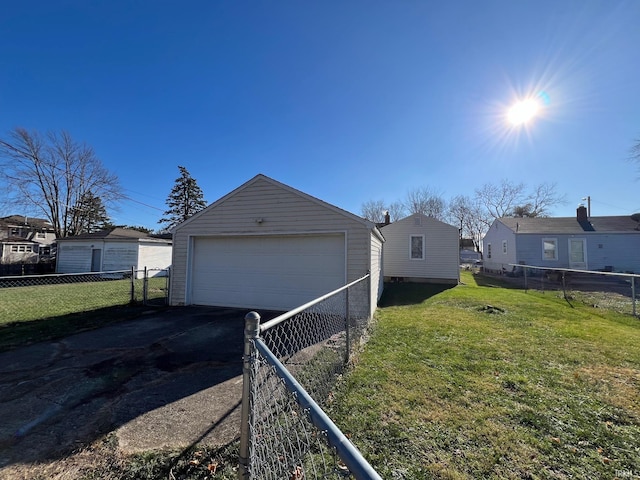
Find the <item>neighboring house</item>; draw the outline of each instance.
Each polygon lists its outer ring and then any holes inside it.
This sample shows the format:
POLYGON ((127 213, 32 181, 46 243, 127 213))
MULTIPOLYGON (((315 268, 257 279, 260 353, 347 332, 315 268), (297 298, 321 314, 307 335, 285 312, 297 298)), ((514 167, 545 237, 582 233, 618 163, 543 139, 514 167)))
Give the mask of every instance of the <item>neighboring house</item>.
POLYGON ((484 269, 494 272, 511 272, 514 268, 508 264, 523 264, 544 267, 602 271, 627 272, 640 273, 640 225, 629 216, 617 216, 587 217, 587 209, 583 206, 579 206, 575 217, 537 218, 502 218, 495 220, 483 240, 484 269))
POLYGON ((473 263, 477 262, 481 260, 481 256, 480 252, 477 252, 473 250, 466 249, 462 249, 460 252, 460 263, 464 264, 465 263, 473 263))
POLYGON ((74 273, 118 271, 134 269, 139 271, 138 278, 142 275, 145 267, 155 270, 165 269, 171 265, 172 247, 171 239, 147 234, 133 229, 112 228, 102 231, 58 239, 57 260, 56 269, 57 273, 74 273))
POLYGON ((31 218, 18 215, 0 218, 0 264, 8 264, 25 263, 30 264, 37 263, 42 260, 48 260, 55 251, 55 234, 52 226, 47 220, 36 218, 31 218))
POLYGON ((413 214, 399 221, 386 225, 381 229, 385 238, 384 259, 384 271, 385 279, 395 279, 414 282, 449 283, 455 284, 459 282, 460 265, 459 260, 459 231, 456 227, 442 222, 434 218, 419 214, 413 214))
POLYGON ((382 247, 384 240, 380 232, 373 223, 263 175, 259 174, 176 227, 173 233, 174 244, 170 296, 171 305, 210 305, 282 311, 292 309, 370 273, 370 296, 372 313, 382 292, 382 247))
POLYGON ((39 244, 35 242, 19 237, 8 237, 10 238, 5 238, 0 241, 0 264, 36 264, 39 260, 39 244))

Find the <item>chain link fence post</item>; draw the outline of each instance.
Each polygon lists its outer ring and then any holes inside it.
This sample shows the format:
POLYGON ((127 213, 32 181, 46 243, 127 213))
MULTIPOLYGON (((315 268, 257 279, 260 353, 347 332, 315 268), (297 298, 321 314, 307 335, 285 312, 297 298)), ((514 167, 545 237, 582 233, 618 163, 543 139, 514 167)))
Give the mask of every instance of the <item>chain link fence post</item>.
POLYGON ((135 268, 133 265, 131 268, 131 294, 130 303, 133 304, 135 303, 135 277, 136 273, 135 268))
POLYGON ((249 442, 250 428, 249 420, 251 405, 251 371, 253 367, 253 357, 255 354, 254 340, 259 336, 260 330, 260 315, 256 312, 251 311, 245 315, 244 345, 243 360, 243 383, 241 413, 239 460, 238 480, 247 480, 250 478, 248 469, 249 463, 249 442))

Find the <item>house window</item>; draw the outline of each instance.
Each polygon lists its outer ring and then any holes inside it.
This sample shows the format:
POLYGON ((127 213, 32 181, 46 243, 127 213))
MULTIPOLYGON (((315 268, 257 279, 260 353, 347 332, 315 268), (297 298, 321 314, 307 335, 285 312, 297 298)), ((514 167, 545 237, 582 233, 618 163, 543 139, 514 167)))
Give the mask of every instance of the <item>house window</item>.
POLYGON ((44 232, 37 232, 36 237, 36 238, 41 239, 46 239, 46 233, 44 232))
POLYGON ((487 244, 487 258, 492 258, 492 254, 491 243, 487 244))
POLYGON ((424 235, 410 235, 410 259, 415 260, 424 260, 424 235))
POLYGON ((18 251, 21 252, 26 252, 26 246, 24 245, 20 245, 18 251))
POLYGON ((18 252, 18 246, 16 245, 12 245, 11 248, 11 252, 18 252))
POLYGON ((508 241, 504 240, 502 242, 502 248, 503 254, 507 254, 507 242, 508 241))
POLYGON ((542 240, 542 250, 543 260, 555 261, 558 260, 557 243, 557 239, 553 238, 546 238, 542 240))

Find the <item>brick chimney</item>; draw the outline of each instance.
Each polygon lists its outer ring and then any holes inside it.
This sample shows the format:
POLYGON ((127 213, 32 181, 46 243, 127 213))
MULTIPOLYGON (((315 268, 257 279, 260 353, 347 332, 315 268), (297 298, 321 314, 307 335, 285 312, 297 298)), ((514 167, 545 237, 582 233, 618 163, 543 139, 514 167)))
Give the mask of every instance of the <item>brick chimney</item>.
POLYGON ((580 205, 577 209, 577 221, 580 222, 587 222, 588 220, 587 209, 584 205, 580 205))
POLYGON ((390 224, 390 215, 388 211, 386 211, 384 217, 384 224, 385 226, 390 224))

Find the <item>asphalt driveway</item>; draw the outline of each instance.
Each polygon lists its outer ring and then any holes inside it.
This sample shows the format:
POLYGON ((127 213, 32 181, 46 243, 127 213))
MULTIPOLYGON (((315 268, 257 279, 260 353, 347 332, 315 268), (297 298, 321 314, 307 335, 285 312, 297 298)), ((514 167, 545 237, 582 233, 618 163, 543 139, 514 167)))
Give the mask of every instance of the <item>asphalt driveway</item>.
MULTIPOLYGON (((165 448, 183 448, 194 444, 225 445, 238 437, 242 376, 243 331, 245 310, 196 307, 180 307, 158 312, 151 312, 141 318, 0 354, 0 469, 10 465, 55 460, 112 432, 117 436, 118 446, 125 453, 165 448)), ((266 321, 270 316, 261 312, 266 321)))

